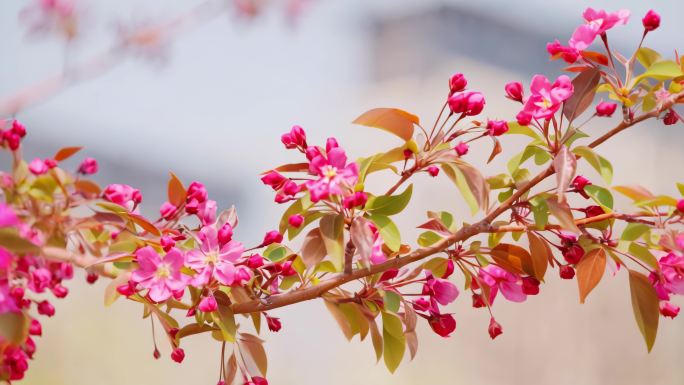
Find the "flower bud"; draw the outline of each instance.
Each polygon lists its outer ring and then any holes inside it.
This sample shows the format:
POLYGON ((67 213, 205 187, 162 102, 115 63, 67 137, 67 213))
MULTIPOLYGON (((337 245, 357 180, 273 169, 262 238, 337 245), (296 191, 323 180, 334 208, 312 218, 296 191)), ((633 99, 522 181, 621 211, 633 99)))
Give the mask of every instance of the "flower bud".
POLYGON ((403 155, 405 159, 409 159, 413 156, 414 152, 410 149, 407 148, 403 150, 403 155))
POLYGON ((29 171, 34 175, 41 175, 47 173, 49 169, 45 162, 39 158, 34 158, 28 165, 29 171))
POLYGON ((677 210, 681 213, 684 213, 684 199, 679 199, 676 206, 677 210))
POLYGON ((200 301, 199 305, 198 306, 199 310, 205 313, 210 313, 215 311, 218 309, 218 305, 216 300, 214 296, 212 295, 208 295, 210 296, 203 297, 200 301))
POLYGON ((453 260, 449 259, 447 261, 447 265, 444 273, 441 278, 444 279, 445 279, 452 275, 455 269, 455 266, 453 260))
POLYGON ((594 205, 590 205, 592 206, 589 206, 584 209, 583 210, 586 216, 586 218, 591 218, 600 215, 605 214, 605 211, 600 206, 594 205))
POLYGON ((590 198, 584 189, 587 185, 591 185, 592 183, 586 178, 584 176, 578 175, 573 180, 571 184, 574 189, 579 193, 586 199, 590 198))
POLYGON ((305 217, 300 214, 294 214, 296 215, 291 215, 288 219, 288 221, 289 225, 295 228, 299 228, 303 223, 304 222, 304 218, 305 217))
POLYGON ((456 321, 451 314, 440 314, 431 316, 428 320, 430 326, 435 333, 443 337, 448 337, 456 328, 456 321))
POLYGON ((450 77, 449 82, 450 94, 454 94, 453 93, 462 91, 466 88, 467 84, 467 80, 463 74, 461 73, 456 73, 450 77))
POLYGON ((520 111, 516 116, 516 120, 518 124, 522 126, 526 126, 530 124, 532 120, 532 115, 528 112, 524 111, 520 111))
POLYGON ((661 19, 660 15, 653 10, 649 10, 642 19, 642 23, 646 31, 652 31, 656 29, 660 26, 661 19))
POLYGON ((286 262, 282 264, 282 269, 280 273, 283 276, 290 276, 295 275, 298 273, 297 272, 292 265, 293 265, 293 261, 286 261, 286 262))
POLYGON ((563 251, 563 256, 566 261, 570 264, 577 264, 585 254, 584 249, 576 244, 571 246, 563 251))
POLYGON ((439 173, 439 168, 433 165, 427 168, 427 172, 433 177, 436 177, 439 173))
POLYGON ((523 103, 523 85, 519 82, 510 82, 505 85, 506 98, 507 97, 512 100, 523 103))
POLYGON ((284 184, 283 191, 286 195, 290 196, 294 196, 295 195, 299 192, 300 188, 295 182, 290 180, 291 181, 288 181, 284 184))
POLYGON ((294 126, 293 126, 290 132, 290 135, 294 143, 298 146, 302 148, 306 148, 308 147, 306 141, 306 134, 304 130, 301 126, 296 125, 294 126))
POLYGON ((454 149, 459 156, 463 156, 467 154, 469 149, 469 147, 467 143, 463 142, 459 142, 454 148, 454 149))
POLYGON ((161 354, 159 350, 155 347, 154 352, 153 350, 153 355, 154 359, 159 359, 161 356, 161 354))
POLYGON ((676 112, 672 109, 669 109, 663 119, 663 123, 666 125, 672 125, 676 124, 679 119, 679 117, 676 112))
POLYGON ((381 275, 381 276, 379 280, 381 282, 387 281, 393 279, 398 276, 399 272, 399 269, 395 268, 387 270, 381 275))
POLYGON ((453 113, 462 113, 468 116, 478 115, 483 109, 485 104, 485 99, 481 92, 458 92, 449 97, 448 102, 450 108, 453 113))
POLYGON ((97 160, 93 158, 87 157, 80 164, 78 170, 78 172, 85 175, 89 175, 97 173, 99 168, 97 160))
POLYGON ((256 376, 254 377, 252 377, 252 381, 251 382, 255 385, 268 385, 268 381, 265 378, 256 376))
POLYGON ((100 277, 96 274, 92 273, 88 273, 86 277, 86 279, 87 283, 92 284, 94 284, 99 278, 100 277))
POLYGON ((610 117, 616 111, 617 105, 616 103, 606 102, 600 102, 596 107, 596 115, 600 117, 610 117))
POLYGON ((173 217, 177 210, 176 206, 167 201, 160 206, 160 210, 159 210, 161 218, 168 220, 173 217))
POLYGON ((680 307, 666 301, 661 301, 660 304, 660 313, 665 317, 675 318, 678 314, 680 310, 680 307))
POLYGON ((422 311, 428 311, 431 307, 430 303, 427 299, 423 298, 418 298, 413 302, 413 306, 415 310, 422 311))
POLYGON ((182 363, 183 359, 184 361, 185 355, 184 350, 181 348, 174 348, 171 354, 171 356, 172 360, 178 363, 182 363))
POLYGON ((333 137, 326 139, 326 153, 329 153, 332 149, 340 147, 339 146, 338 141, 333 137))
POLYGON ((273 230, 266 233, 263 240, 261 245, 259 246, 267 246, 273 243, 278 243, 282 242, 283 238, 282 234, 275 230, 273 230))
POLYGON ((486 305, 483 299, 482 295, 478 294, 473 294, 472 297, 472 304, 473 308, 481 308, 486 306, 486 305))
POLYGON ((37 307, 38 311, 39 314, 51 317, 55 314, 55 308, 49 301, 45 300, 41 302, 39 302, 37 307))
POLYGON ((117 286, 116 290, 119 294, 123 296, 128 297, 136 293, 136 285, 134 282, 130 281, 125 284, 117 286))
POLYGON ((187 191, 186 200, 188 202, 195 199, 198 203, 202 203, 207 200, 208 194, 206 188, 201 182, 193 181, 188 187, 187 191))
POLYGON ((344 198, 343 201, 343 206, 348 209, 351 209, 357 207, 363 207, 366 203, 368 198, 365 192, 360 191, 344 198))
POLYGON ((51 292, 52 290, 53 295, 58 298, 65 298, 68 294, 68 288, 64 287, 63 285, 57 284, 52 287, 51 292))
POLYGON ((175 247, 176 242, 171 236, 167 235, 163 235, 160 239, 160 245, 162 246, 163 250, 167 252, 171 250, 171 248, 175 247))
POLYGON ((492 317, 490 319, 490 323, 488 329, 489 334, 491 338, 491 339, 495 339, 497 336, 502 334, 503 332, 502 326, 492 317))
POLYGON ((12 121, 11 133, 21 138, 25 137, 26 134, 26 130, 24 125, 17 120, 16 119, 12 121))
POLYGON ((31 319, 31 321, 29 329, 29 334, 32 335, 37 336, 41 336, 42 334, 42 327, 40 323, 37 319, 31 319))
POLYGON ((278 332, 282 327, 281 320, 280 322, 279 318, 266 316, 267 324, 270 331, 274 332, 278 332))
POLYGON ((573 267, 569 265, 561 265, 559 269, 559 274, 562 279, 573 279, 575 275, 575 271, 573 267))
POLYGON ((279 189, 279 188, 287 179, 286 177, 276 171, 270 171, 261 177, 261 181, 266 185, 270 186, 275 190, 279 189))
POLYGON ((540 289, 539 290, 540 282, 536 278, 532 277, 523 277, 522 280, 522 290, 524 294, 529 295, 536 295, 539 293, 540 289))
POLYGON ((247 266, 252 269, 255 269, 260 267, 264 265, 264 259, 261 255, 255 254, 251 256, 250 256, 248 260, 247 261, 247 266))
POLYGON ((48 158, 47 160, 46 158, 44 162, 48 169, 52 169, 56 167, 57 167, 58 163, 53 159, 48 158))
POLYGON ((491 136, 498 136, 502 135, 507 132, 509 128, 507 122, 503 120, 490 120, 487 122, 487 126, 488 134, 491 136))

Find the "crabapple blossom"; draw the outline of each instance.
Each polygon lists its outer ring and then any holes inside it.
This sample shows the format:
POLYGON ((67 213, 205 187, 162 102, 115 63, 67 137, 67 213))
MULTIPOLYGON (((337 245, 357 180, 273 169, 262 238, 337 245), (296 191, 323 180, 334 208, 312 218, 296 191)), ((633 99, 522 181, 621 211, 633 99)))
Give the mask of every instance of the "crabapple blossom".
POLYGON ((601 101, 596 107, 596 115, 602 117, 608 117, 612 116, 615 111, 617 107, 617 103, 605 102, 601 101))
POLYGON ((660 26, 661 18, 659 14, 653 10, 649 10, 642 19, 642 23, 646 31, 650 32, 656 30, 660 26))
POLYGON ((181 251, 176 248, 172 248, 163 256, 159 255, 150 245, 136 250, 135 255, 139 267, 131 273, 131 280, 139 285, 143 288, 149 290, 148 294, 151 300, 155 302, 161 302, 184 291, 189 281, 189 277, 181 272, 181 268, 184 263, 184 257, 181 251))

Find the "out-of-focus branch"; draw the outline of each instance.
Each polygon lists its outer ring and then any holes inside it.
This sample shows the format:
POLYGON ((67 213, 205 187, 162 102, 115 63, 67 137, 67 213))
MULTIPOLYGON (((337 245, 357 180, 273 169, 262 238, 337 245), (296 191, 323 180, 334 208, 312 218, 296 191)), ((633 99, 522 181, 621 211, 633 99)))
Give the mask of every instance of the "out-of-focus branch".
POLYGON ((119 64, 125 58, 128 48, 153 44, 169 39, 173 36, 192 29, 224 13, 227 8, 228 2, 224 0, 208 0, 168 20, 149 26, 140 28, 131 33, 123 34, 117 39, 115 43, 101 53, 79 63, 75 63, 64 70, 54 74, 49 77, 15 92, 11 95, 0 100, 0 116, 13 116, 27 107, 45 100, 57 94, 66 88, 79 82, 102 74, 119 64))

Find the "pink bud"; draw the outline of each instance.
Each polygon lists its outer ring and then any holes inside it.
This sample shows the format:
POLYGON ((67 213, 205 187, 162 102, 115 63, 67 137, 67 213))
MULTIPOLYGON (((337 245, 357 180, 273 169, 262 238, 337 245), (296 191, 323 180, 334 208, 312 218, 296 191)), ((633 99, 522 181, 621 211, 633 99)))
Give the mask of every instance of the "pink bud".
POLYGON ((684 213, 684 199, 680 199, 679 201, 678 199, 677 206, 676 204, 677 209, 680 213, 684 213))
POLYGON ((11 132, 17 136, 21 138, 25 137, 26 134, 26 130, 24 125, 17 120, 15 119, 12 123, 11 132))
POLYGON ((30 162, 28 166, 30 172, 35 175, 41 175, 47 173, 49 169, 45 162, 39 158, 36 158, 30 162))
POLYGON ((175 328, 169 328, 167 332, 169 336, 173 339, 175 339, 178 332, 181 329, 173 327, 175 328))
POLYGON ((270 331, 274 332, 278 332, 282 327, 281 320, 280 322, 279 318, 266 316, 267 324, 270 331))
POLYGON ((412 150, 407 148, 408 149, 404 149, 403 152, 404 158, 407 159, 411 158, 413 156, 413 152, 412 150))
POLYGON ((660 15, 653 10, 649 10, 646 14, 642 19, 642 23, 646 31, 652 31, 656 29, 660 26, 661 19, 660 15))
POLYGON ((386 270, 381 276, 379 280, 381 282, 387 281, 393 279, 398 276, 399 270, 399 269, 394 268, 392 269, 386 270))
POLYGON ((329 153, 332 149, 340 147, 339 146, 338 141, 333 137, 326 139, 326 152, 329 153))
POLYGON ((210 313, 215 311, 218 309, 218 305, 216 300, 214 296, 212 295, 208 295, 210 296, 203 297, 200 302, 198 306, 199 310, 205 313, 210 313))
POLYGON ((563 251, 563 256, 566 261, 570 264, 578 264, 585 253, 583 248, 576 244, 568 248, 563 251))
POLYGON ((99 278, 100 277, 96 274, 92 273, 88 273, 86 277, 86 279, 87 283, 92 284, 94 284, 99 278))
POLYGON ((44 160, 45 164, 48 168, 48 169, 52 169, 56 167, 57 167, 58 163, 53 159, 48 159, 50 158, 44 160))
POLYGON ((29 334, 32 335, 37 336, 41 336, 42 334, 42 327, 40 323, 37 319, 31 319, 31 321, 29 329, 29 334))
POLYGON ((292 261, 288 261, 282 264, 282 266, 281 275, 285 276, 289 276, 296 275, 297 273, 295 269, 292 267, 293 263, 292 261))
POLYGON ((154 352, 153 350, 153 355, 154 359, 159 359, 161 356, 161 354, 159 350, 155 347, 154 352))
POLYGON ((270 186, 276 190, 288 179, 281 174, 275 171, 270 171, 261 177, 261 181, 266 185, 270 186))
POLYGON ((51 290, 52 290, 53 295, 58 298, 64 298, 68 295, 68 291, 69 292, 67 288, 59 284, 57 284, 53 286, 51 290))
POLYGON ((616 111, 617 105, 616 103, 606 102, 600 102, 596 107, 596 115, 600 117, 610 117, 616 111))
POLYGON ((516 116, 516 120, 518 124, 522 126, 526 126, 530 124, 532 120, 532 116, 533 115, 528 112, 524 111, 520 111, 516 116))
POLYGON ((217 203, 213 200, 209 199, 199 205, 197 215, 203 225, 205 226, 213 224, 216 220, 217 203))
POLYGON ((427 311, 431 308, 431 304, 430 303, 427 299, 423 298, 419 298, 413 302, 413 305, 416 310, 421 311, 427 311))
POLYGON ((171 248, 175 247, 176 242, 173 238, 168 235, 163 235, 160 239, 160 244, 164 250, 165 251, 167 252, 171 250, 171 248))
POLYGON ((524 294, 529 295, 536 295, 538 294, 540 290, 539 291, 540 281, 533 277, 523 277, 522 280, 522 290, 524 294))
POLYGON ((201 182, 193 181, 188 187, 187 191, 186 200, 188 202, 194 200, 198 203, 202 203, 206 201, 208 195, 207 191, 205 187, 201 182))
POLYGON ((306 158, 310 161, 317 157, 322 155, 321 150, 316 146, 310 146, 305 150, 305 154, 306 158))
POLYGON ((264 259, 261 255, 255 254, 251 256, 250 256, 247 262, 247 266, 252 269, 255 269, 260 267, 264 265, 264 259))
POLYGON ((462 73, 456 73, 450 77, 449 82, 450 94, 454 94, 453 93, 462 91, 466 88, 467 84, 467 80, 462 73))
POLYGON ((162 218, 168 220, 173 217, 177 210, 177 207, 170 203, 171 202, 165 201, 161 206, 159 211, 162 218))
POLYGON ((509 129, 507 122, 503 120, 490 120, 487 122, 487 126, 488 134, 491 136, 499 136, 505 134, 509 129))
POLYGON ((672 125, 676 124, 679 119, 678 115, 674 110, 670 108, 666 114, 663 119, 663 123, 666 125, 672 125))
POLYGON ((485 104, 485 99, 481 92, 459 92, 461 93, 456 93, 449 97, 448 102, 450 108, 453 113, 462 113, 468 116, 478 115, 483 109, 485 104))
POLYGON ((589 197, 585 191, 585 187, 592 184, 588 179, 583 176, 579 175, 573 179, 573 180, 571 184, 573 188, 574 187, 576 191, 582 195, 585 199, 588 199, 589 197))
POLYGON ((575 271, 573 267, 569 265, 562 265, 559 270, 559 274, 562 279, 573 279, 575 275, 575 271))
POLYGON ((306 138, 306 134, 304 130, 301 126, 296 125, 291 128, 290 134, 293 140, 296 145, 302 148, 307 148, 306 138))
POLYGON ((182 363, 183 359, 184 361, 185 355, 184 350, 181 348, 174 348, 173 352, 172 350, 171 356, 172 360, 178 363, 182 363))
POLYGON ((12 151, 16 151, 20 147, 21 139, 18 135, 8 132, 4 133, 7 134, 4 138, 7 142, 8 146, 12 151))
POLYGON ((255 385, 268 385, 268 381, 265 378, 256 376, 254 377, 252 377, 252 383, 255 385))
POLYGON ((433 165, 434 166, 430 166, 427 168, 427 172, 433 177, 436 177, 439 173, 439 168, 433 165))
POLYGON ((463 156, 467 154, 469 149, 469 145, 467 143, 463 142, 459 142, 454 148, 454 149, 459 156, 463 156))
POLYGON ((278 243, 282 242, 283 238, 282 234, 275 230, 274 230, 267 232, 264 237, 262 244, 259 246, 267 246, 273 243, 278 243))
POLYGON ((439 314, 437 315, 432 315, 428 320, 430 326, 435 333, 443 337, 448 337, 456 328, 456 321, 451 314, 439 314))
POLYGON ((94 174, 97 173, 99 168, 97 160, 93 158, 88 157, 83 160, 79 166, 78 171, 80 173, 86 175, 94 174))
POLYGON ((231 241, 232 240, 233 232, 233 228, 230 223, 226 222, 219 230, 217 235, 219 243, 222 246, 231 241))
POLYGON ((472 297, 472 306, 475 308, 481 308, 486 306, 486 305, 483 299, 482 295, 478 294, 473 294, 472 297))
POLYGON ((506 95, 509 99, 523 103, 523 85, 519 82, 510 82, 505 85, 505 89, 506 95))
POLYGON ((45 300, 43 301, 38 303, 37 309, 39 314, 51 317, 55 314, 55 308, 49 301, 45 300))
POLYGON ((449 276, 453 274, 455 267, 453 260, 449 259, 448 261, 447 259, 447 266, 444 273, 441 278, 444 279, 448 278, 449 276))
POLYGON ((660 313, 665 317, 675 318, 678 314, 680 310, 680 307, 666 301, 661 301, 660 304, 660 313))
POLYGON ((288 218, 288 222, 293 228, 298 228, 302 225, 304 221, 304 217, 300 214, 294 214, 296 215, 292 215, 288 218))
POLYGON ((368 197, 365 192, 360 191, 353 194, 343 199, 343 206, 348 209, 351 209, 357 207, 362 207, 366 204, 368 197))
POLYGON ((492 317, 491 319, 490 317, 490 323, 488 329, 489 334, 491 338, 492 339, 496 339, 495 338, 503 333, 503 330, 501 325, 492 317))
POLYGON ((293 196, 297 194, 299 192, 300 188, 295 182, 290 180, 286 182, 283 188, 283 192, 287 195, 289 196, 293 196))
POLYGON ((135 294, 136 292, 136 285, 134 282, 130 281, 125 284, 119 286, 118 285, 116 289, 119 294, 123 296, 128 297, 135 294))

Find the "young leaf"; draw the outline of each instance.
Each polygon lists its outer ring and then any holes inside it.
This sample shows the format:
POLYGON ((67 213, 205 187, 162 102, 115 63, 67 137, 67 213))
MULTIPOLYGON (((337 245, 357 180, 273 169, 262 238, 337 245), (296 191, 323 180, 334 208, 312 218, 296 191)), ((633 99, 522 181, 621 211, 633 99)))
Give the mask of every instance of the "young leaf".
POLYGON ((168 184, 168 201, 175 206, 178 207, 185 201, 186 195, 186 191, 182 183, 179 179, 174 173, 170 172, 170 178, 168 184))
POLYGON ((572 232, 576 234, 580 234, 581 232, 574 222, 574 218, 570 209, 566 202, 560 203, 552 197, 546 200, 550 213, 557 219, 562 229, 572 232))
POLYGON ((644 68, 648 68, 654 63, 660 60, 661 56, 658 52, 652 49, 645 47, 641 47, 637 52, 636 57, 640 64, 641 63, 644 68))
POLYGON ((380 235, 389 249, 393 251, 398 251, 401 245, 401 241, 399 229, 389 217, 380 215, 370 215, 368 219, 374 223, 377 228, 380 235))
POLYGON ((356 217, 352 223, 350 229, 350 236, 353 244, 364 262, 369 262, 373 246, 373 233, 369 225, 369 221, 362 217, 356 217))
POLYGON ((264 341, 251 334, 245 333, 240 333, 237 341, 240 349, 246 357, 249 357, 261 373, 261 374, 265 376, 267 372, 267 358, 265 350, 263 346, 264 341))
POLYGON ((633 270, 629 270, 629 275, 631 298, 632 306, 635 319, 647 346, 648 351, 650 352, 655 342, 659 320, 659 301, 656 293, 647 276, 633 270))
POLYGON ((593 184, 585 186, 585 192, 597 203, 609 209, 613 210, 613 197, 609 190, 599 186, 593 184))
POLYGON ((526 273, 533 276, 534 271, 525 271, 526 266, 528 270, 532 270, 532 262, 530 254, 523 248, 512 244, 500 243, 491 250, 491 255, 495 262, 505 269, 513 273, 521 274, 526 273))
POLYGON ((414 125, 419 123, 419 117, 402 110, 393 108, 376 108, 366 112, 354 120, 352 123, 381 129, 389 132, 407 141, 413 137, 414 125))
POLYGON ((320 231, 328 255, 338 270, 342 270, 344 255, 344 217, 341 215, 333 214, 329 214, 322 217, 320 221, 320 231))
POLYGON ((391 313, 386 312, 382 312, 384 349, 384 361, 387 368, 392 373, 397 369, 404 355, 406 346, 405 345, 406 340, 403 331, 402 323, 399 317, 391 313))
POLYGON ((591 104, 594 98, 596 92, 596 88, 601 78, 600 70, 592 68, 582 72, 572 80, 574 91, 571 97, 564 102, 562 113, 569 122, 571 122, 585 111, 591 104))
POLYGON ((529 241, 532 270, 533 274, 530 275, 543 282, 548 265, 552 255, 552 251, 546 242, 532 232, 528 231, 527 236, 529 241))
POLYGON ((412 183, 401 194, 389 196, 379 196, 369 199, 365 206, 366 211, 372 214, 376 214, 388 216, 394 215, 400 213, 408 204, 412 195, 412 183))
POLYGON ((320 262, 326 256, 326 248, 321 233, 320 228, 314 228, 305 236, 300 253, 305 265, 308 267, 314 266, 320 262))
POLYGON ((19 345, 25 342, 28 335, 30 320, 24 313, 7 312, 0 314, 0 340, 14 344, 19 345))
POLYGON ((606 264, 606 258, 605 251, 601 248, 596 248, 587 253, 580 261, 576 267, 577 273, 577 279, 579 290, 580 303, 584 303, 587 296, 597 285, 604 275, 606 264))
POLYGON ((351 340, 353 336, 350 324, 345 315, 340 309, 338 305, 330 300, 324 299, 324 303, 331 314, 337 323, 344 335, 347 340, 351 340))
POLYGON ((64 161, 78 152, 83 148, 81 147, 66 147, 61 149, 54 155, 53 159, 58 162, 64 161))
POLYGON ((442 163, 442 168, 446 175, 454 182, 469 206, 473 215, 477 212, 479 208, 485 210, 489 207, 489 186, 482 174, 475 168, 467 163, 462 161, 454 162, 442 163))
POLYGON ((575 155, 571 152, 569 150, 567 146, 562 146, 553 161, 553 165, 556 175, 558 201, 562 203, 565 201, 565 193, 573 179, 576 171, 577 161, 575 155))
POLYGON ((654 195, 649 191, 643 187, 639 186, 614 186, 613 189, 626 196, 634 201, 641 201, 648 200, 654 198, 654 195))
POLYGON ((613 169, 611 163, 606 159, 602 157, 595 153, 593 149, 587 146, 577 146, 571 151, 586 160, 601 176, 605 183, 609 185, 611 184, 613 175, 613 169))

